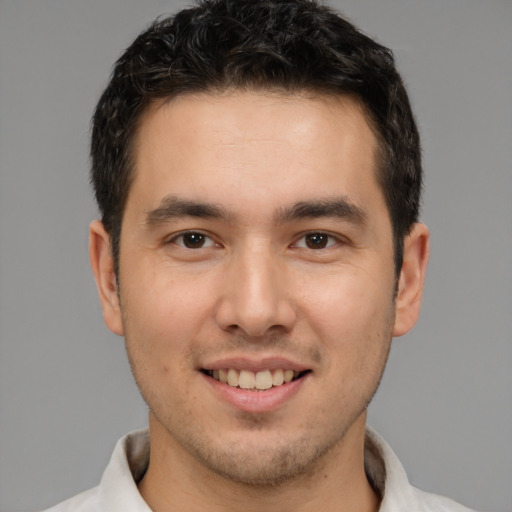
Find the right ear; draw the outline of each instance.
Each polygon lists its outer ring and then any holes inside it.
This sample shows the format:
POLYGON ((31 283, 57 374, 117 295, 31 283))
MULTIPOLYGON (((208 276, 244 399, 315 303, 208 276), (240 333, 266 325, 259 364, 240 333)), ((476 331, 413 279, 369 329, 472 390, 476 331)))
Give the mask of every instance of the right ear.
POLYGON ((89 252, 90 262, 95 279, 102 308, 105 323, 110 330, 114 333, 121 336, 124 334, 122 319, 122 315, 117 287, 117 282, 114 267, 114 263, 112 254, 110 237, 101 221, 97 220, 90 223, 89 234, 89 252))

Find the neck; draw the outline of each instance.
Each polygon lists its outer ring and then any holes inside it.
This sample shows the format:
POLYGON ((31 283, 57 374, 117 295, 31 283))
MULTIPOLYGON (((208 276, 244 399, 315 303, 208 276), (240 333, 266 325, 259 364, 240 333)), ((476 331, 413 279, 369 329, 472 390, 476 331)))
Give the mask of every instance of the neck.
POLYGON ((207 510, 211 512, 233 512, 241 510, 245 512, 311 512, 320 510, 342 512, 376 512, 379 507, 379 499, 367 480, 364 468, 364 431, 366 416, 364 413, 351 427, 337 445, 319 459, 309 471, 281 484, 274 486, 255 486, 230 480, 213 472, 195 459, 170 437, 157 420, 150 418, 150 462, 147 472, 139 484, 139 492, 154 512, 197 512, 207 510))

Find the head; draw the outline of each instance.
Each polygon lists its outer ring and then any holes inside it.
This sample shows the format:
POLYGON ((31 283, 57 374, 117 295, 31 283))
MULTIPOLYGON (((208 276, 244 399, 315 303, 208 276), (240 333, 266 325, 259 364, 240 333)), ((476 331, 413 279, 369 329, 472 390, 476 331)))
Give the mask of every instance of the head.
POLYGON ((93 120, 91 152, 92 160, 92 179, 104 226, 110 235, 116 272, 119 260, 119 242, 125 204, 134 176, 134 142, 142 114, 156 101, 193 93, 217 93, 229 90, 277 91, 290 94, 303 92, 318 95, 351 97, 361 105, 378 143, 377 180, 384 196, 393 227, 395 271, 398 277, 402 263, 404 238, 418 219, 422 179, 420 142, 407 94, 400 76, 395 67, 392 52, 365 35, 331 9, 309 0, 270 1, 234 0, 201 1, 197 7, 181 11, 173 17, 157 21, 138 37, 117 62, 110 81, 97 106, 93 120))
POLYGON ((366 408, 376 390, 386 362, 392 338, 409 330, 417 319, 428 249, 428 231, 417 222, 421 175, 418 138, 407 97, 390 52, 368 38, 330 10, 310 1, 225 0, 205 3, 150 26, 121 57, 95 113, 92 144, 94 185, 104 222, 91 225, 91 259, 107 324, 112 331, 124 336, 133 373, 150 410, 152 450, 147 477, 168 467, 167 453, 193 476, 210 472, 245 484, 276 485, 325 466, 352 480, 356 458, 363 479, 362 456, 366 408))

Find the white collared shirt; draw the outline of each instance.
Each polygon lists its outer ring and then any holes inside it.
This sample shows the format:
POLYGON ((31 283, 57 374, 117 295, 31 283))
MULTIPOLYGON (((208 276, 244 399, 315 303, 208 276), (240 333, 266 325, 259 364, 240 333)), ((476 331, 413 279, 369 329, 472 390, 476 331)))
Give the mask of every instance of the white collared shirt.
MULTIPOLYGON (((63 502, 47 510, 46 512, 152 512, 138 491, 137 483, 145 473, 149 459, 149 430, 140 430, 127 435, 119 440, 108 465, 98 486, 63 502)), ((405 471, 397 457, 384 440, 372 429, 368 428, 365 441, 365 468, 369 479, 376 491, 380 493, 382 500, 379 512, 471 512, 469 509, 447 498, 421 491, 409 484, 405 471)))

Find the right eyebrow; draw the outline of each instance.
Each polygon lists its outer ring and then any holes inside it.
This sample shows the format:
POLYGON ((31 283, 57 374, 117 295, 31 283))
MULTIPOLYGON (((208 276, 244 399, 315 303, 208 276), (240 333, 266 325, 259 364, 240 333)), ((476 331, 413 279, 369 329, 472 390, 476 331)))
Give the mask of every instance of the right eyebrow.
POLYGON ((147 212, 146 217, 145 224, 149 226, 155 226, 166 222, 174 218, 186 216, 200 218, 210 218, 227 219, 228 215, 222 207, 214 204, 181 199, 173 195, 164 197, 157 208, 147 212))

